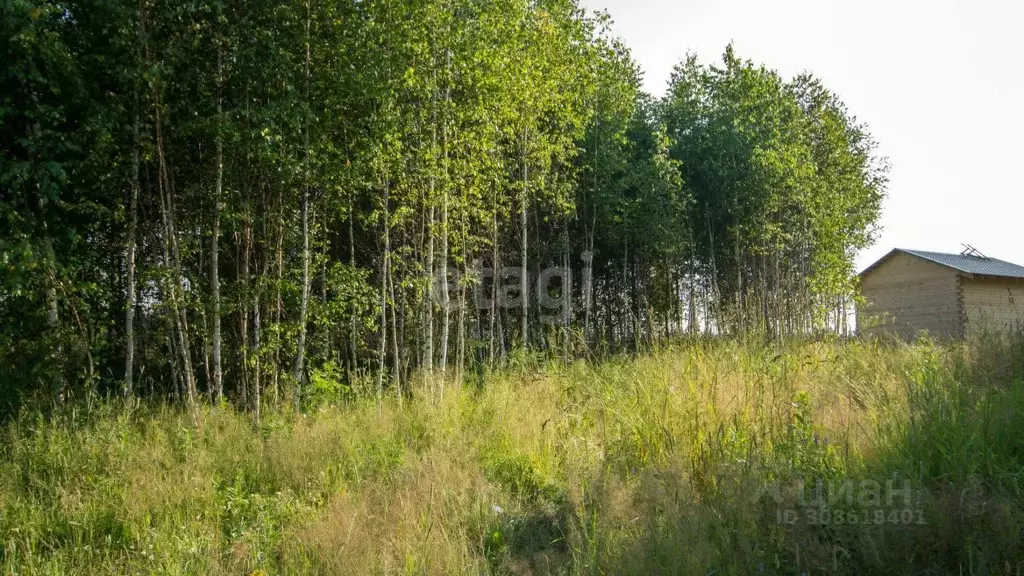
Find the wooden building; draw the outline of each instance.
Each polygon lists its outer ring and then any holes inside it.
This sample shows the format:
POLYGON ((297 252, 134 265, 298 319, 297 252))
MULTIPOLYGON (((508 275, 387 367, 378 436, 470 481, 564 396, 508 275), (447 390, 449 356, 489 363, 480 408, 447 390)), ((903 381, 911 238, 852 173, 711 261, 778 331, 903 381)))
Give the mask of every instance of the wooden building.
POLYGON ((858 333, 865 334, 884 332, 910 339, 923 330, 938 339, 963 339, 984 332, 1005 332, 1024 323, 1024 266, 986 257, 972 249, 962 254, 951 254, 900 249, 895 249, 860 274, 860 291, 866 302, 857 310, 858 333))

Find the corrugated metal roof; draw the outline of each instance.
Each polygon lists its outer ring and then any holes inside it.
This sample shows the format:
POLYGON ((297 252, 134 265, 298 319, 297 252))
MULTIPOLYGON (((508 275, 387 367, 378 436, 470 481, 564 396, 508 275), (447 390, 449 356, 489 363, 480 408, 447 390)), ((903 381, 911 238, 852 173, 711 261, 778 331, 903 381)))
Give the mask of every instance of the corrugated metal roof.
POLYGON ((1024 278, 1024 266, 1019 265, 992 258, 986 258, 970 255, 941 253, 906 249, 897 249, 898 251, 907 253, 968 274, 1016 278, 1024 278))

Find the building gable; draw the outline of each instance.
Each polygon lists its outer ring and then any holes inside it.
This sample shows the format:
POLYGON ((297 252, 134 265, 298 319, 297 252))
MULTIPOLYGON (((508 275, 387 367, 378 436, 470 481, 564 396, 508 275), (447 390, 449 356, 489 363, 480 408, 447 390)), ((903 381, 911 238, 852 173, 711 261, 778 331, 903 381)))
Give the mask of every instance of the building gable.
POLYGON ((858 331, 863 333, 878 330, 909 338, 924 330, 936 336, 944 338, 955 338, 961 336, 963 323, 959 298, 959 276, 957 271, 941 264, 900 251, 894 251, 861 274, 860 281, 861 292, 866 302, 857 313, 858 331))

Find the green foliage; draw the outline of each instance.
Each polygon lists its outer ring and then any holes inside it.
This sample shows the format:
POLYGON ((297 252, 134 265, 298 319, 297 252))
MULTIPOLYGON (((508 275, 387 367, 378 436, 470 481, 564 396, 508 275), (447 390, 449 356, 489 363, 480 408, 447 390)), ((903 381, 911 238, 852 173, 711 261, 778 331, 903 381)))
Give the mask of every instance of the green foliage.
POLYGON ((682 332, 748 331, 805 333, 828 326, 841 332, 855 251, 871 241, 886 177, 869 134, 818 81, 805 75, 786 83, 775 72, 740 61, 729 48, 724 69, 700 66, 691 57, 678 67, 667 98, 658 101, 640 91, 641 70, 614 33, 607 13, 589 14, 575 0, 479 2, 452 0, 368 2, 128 3, 118 0, 85 3, 18 0, 0 6, 0 40, 7 64, 0 78, 0 402, 9 416, 26 400, 40 405, 111 393, 176 399, 194 412, 201 399, 228 400, 259 415, 269 405, 317 406, 345 395, 330 383, 376 381, 379 395, 392 385, 407 394, 416 372, 494 366, 526 356, 549 357, 648 347, 682 332), (472 305, 497 290, 484 270, 513 266, 529 277, 526 307, 502 310, 472 305), (560 325, 545 325, 530 282, 552 265, 571 269, 566 289, 560 325))
POLYGON ((315 407, 339 403, 352 395, 351 386, 345 384, 345 376, 340 366, 336 363, 331 361, 312 371, 310 375, 310 386, 304 397, 308 407, 315 407))
POLYGON ((672 157, 682 162, 684 178, 692 190, 693 249, 702 275, 713 277, 710 289, 724 310, 718 310, 719 321, 737 331, 760 330, 774 334, 803 332, 825 326, 842 331, 846 304, 854 295, 853 255, 872 242, 886 183, 886 163, 875 155, 875 146, 865 126, 857 122, 833 93, 808 74, 787 82, 775 71, 740 59, 729 45, 723 58, 724 67, 700 65, 692 55, 676 67, 665 104, 665 115, 672 144, 672 157))

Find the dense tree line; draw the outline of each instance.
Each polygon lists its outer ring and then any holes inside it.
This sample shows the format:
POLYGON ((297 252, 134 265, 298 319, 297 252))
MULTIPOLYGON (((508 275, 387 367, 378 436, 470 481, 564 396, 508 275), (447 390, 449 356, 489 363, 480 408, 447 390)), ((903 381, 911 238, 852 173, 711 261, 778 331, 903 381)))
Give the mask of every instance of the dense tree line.
POLYGON ((11 405, 28 393, 60 398, 98 392, 171 397, 188 406, 227 398, 260 414, 261 406, 315 401, 369 382, 377 393, 405 390, 415 374, 445 374, 500 363, 523 349, 568 355, 646 345, 679 333, 758 333, 779 336, 845 328, 845 307, 854 294, 852 256, 872 239, 885 185, 885 168, 866 129, 812 76, 786 80, 727 51, 722 66, 703 66, 690 56, 676 68, 666 97, 656 100, 640 90, 641 73, 603 14, 588 15, 572 0, 277 0, 159 2, 11 0, 0 5, 0 153, 0 392, 11 405))

